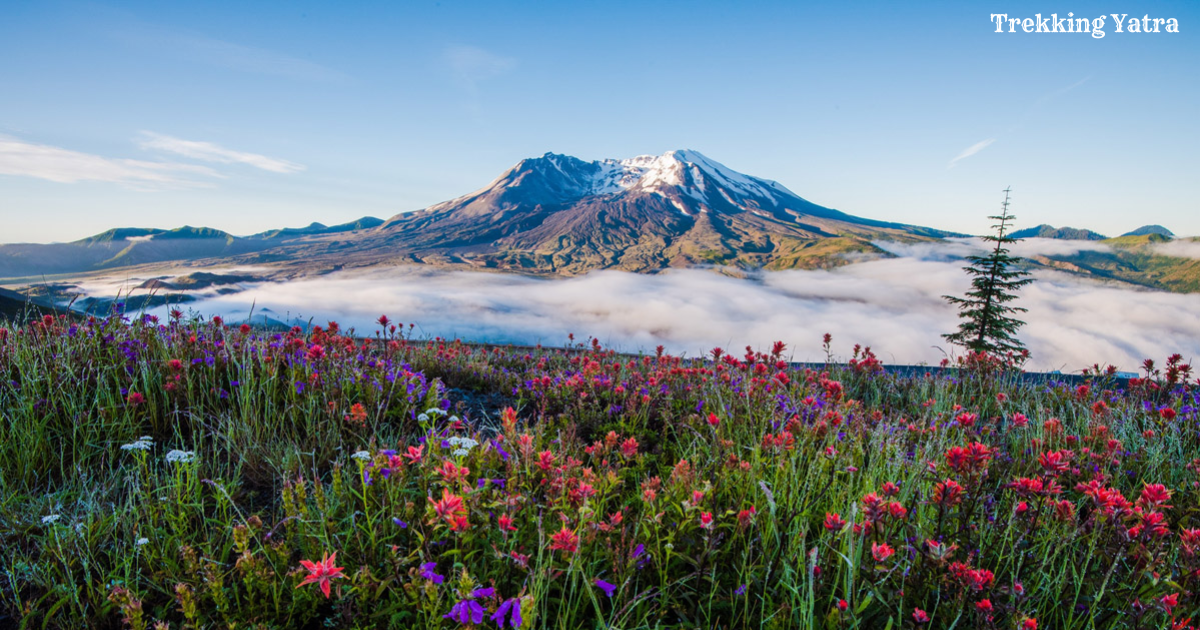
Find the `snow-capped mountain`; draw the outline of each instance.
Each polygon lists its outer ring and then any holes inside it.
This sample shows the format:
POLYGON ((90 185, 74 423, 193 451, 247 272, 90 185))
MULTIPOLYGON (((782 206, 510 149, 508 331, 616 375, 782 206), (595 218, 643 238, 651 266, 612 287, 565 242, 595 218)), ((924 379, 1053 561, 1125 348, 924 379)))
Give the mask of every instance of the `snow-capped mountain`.
POLYGON ((592 161, 551 153, 519 162, 485 187, 470 194, 417 211, 394 216, 367 240, 386 240, 391 246, 425 259, 427 254, 469 264, 569 273, 612 267, 640 271, 707 263, 786 267, 844 264, 847 253, 887 255, 870 243, 874 239, 908 240, 946 235, 941 231, 856 217, 809 202, 776 182, 742 174, 693 150, 676 150, 662 155, 592 161))

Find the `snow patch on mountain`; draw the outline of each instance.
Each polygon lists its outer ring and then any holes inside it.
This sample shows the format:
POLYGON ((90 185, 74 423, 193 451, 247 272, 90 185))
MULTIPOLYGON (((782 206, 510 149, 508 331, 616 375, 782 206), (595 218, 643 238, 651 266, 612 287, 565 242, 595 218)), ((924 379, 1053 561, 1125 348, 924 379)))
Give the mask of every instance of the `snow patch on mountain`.
MULTIPOLYGON (((736 172, 696 151, 688 150, 673 150, 660 155, 642 155, 621 160, 609 159, 587 162, 570 157, 547 153, 542 159, 562 175, 563 183, 577 189, 580 196, 619 194, 625 192, 640 192, 663 195, 665 191, 672 190, 703 204, 711 204, 713 200, 708 197, 715 189, 730 205, 745 208, 747 200, 764 201, 775 204, 787 197, 797 196, 774 181, 755 178, 736 172)), ((522 181, 520 177, 508 182, 508 187, 516 186, 522 181)))

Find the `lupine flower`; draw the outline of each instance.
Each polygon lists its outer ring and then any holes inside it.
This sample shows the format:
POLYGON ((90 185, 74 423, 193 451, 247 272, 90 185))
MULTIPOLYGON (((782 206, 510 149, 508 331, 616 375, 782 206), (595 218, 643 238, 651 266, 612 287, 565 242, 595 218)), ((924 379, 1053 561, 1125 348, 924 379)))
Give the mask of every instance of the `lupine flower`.
POLYGON ((442 584, 444 581, 444 576, 436 573, 435 570, 437 566, 437 562, 428 562, 421 565, 420 570, 421 568, 420 576, 436 584, 442 584))
POLYGON ((313 583, 319 584, 320 589, 327 599, 330 597, 331 582, 333 579, 346 577, 342 572, 344 567, 336 567, 336 551, 332 555, 326 554, 320 562, 301 560, 301 565, 310 572, 296 588, 313 583))
POLYGON ((403 529, 407 528, 408 526, 407 522, 404 521, 397 517, 393 517, 392 521, 396 525, 403 529))
POLYGON ((613 584, 598 578, 594 580, 594 585, 604 591, 608 598, 613 597, 617 587, 613 584))
POLYGON ((521 614, 521 606, 520 599, 516 598, 511 598, 500 604, 496 612, 489 618, 497 623, 498 627, 503 628, 505 616, 509 616, 509 623, 511 628, 519 628, 523 621, 521 614))
POLYGON ((486 610, 477 602, 473 599, 458 601, 447 614, 443 615, 444 618, 455 620, 462 624, 477 624, 482 623, 486 610))

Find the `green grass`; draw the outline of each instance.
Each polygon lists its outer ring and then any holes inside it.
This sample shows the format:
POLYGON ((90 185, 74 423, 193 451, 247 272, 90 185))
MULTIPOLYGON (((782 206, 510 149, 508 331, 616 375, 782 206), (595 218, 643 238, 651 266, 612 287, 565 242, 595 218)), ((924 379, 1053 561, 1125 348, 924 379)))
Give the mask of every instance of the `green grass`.
POLYGON ((593 345, 531 350, 405 338, 403 328, 362 338, 332 329, 274 335, 201 321, 127 322, 111 318, 84 322, 50 319, 0 331, 0 625, 28 628, 319 628, 458 628, 446 615, 472 601, 491 615, 505 602, 520 604, 524 628, 1016 628, 1035 618, 1039 628, 1160 628, 1196 612, 1198 521, 1197 391, 1177 362, 1124 392, 1101 373, 1087 387, 1027 385, 981 364, 915 379, 882 374, 869 352, 819 372, 789 367, 783 350, 704 362, 660 354, 630 358, 593 345), (337 552, 329 599, 301 564, 337 552), (1146 484, 1162 484, 1171 497, 1164 506, 1146 484))

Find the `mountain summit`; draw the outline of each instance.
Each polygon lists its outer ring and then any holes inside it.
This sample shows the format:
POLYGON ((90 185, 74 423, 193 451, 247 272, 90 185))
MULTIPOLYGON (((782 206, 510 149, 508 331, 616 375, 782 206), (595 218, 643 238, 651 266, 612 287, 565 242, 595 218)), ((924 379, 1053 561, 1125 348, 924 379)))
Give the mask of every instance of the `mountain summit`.
POLYGON ((395 215, 379 229, 363 237, 375 248, 402 251, 422 262, 468 263, 477 266, 572 274, 606 267, 642 272, 703 263, 776 268, 837 266, 849 261, 849 254, 887 256, 872 240, 921 240, 950 234, 937 230, 856 217, 809 202, 776 182, 739 173, 693 150, 678 150, 620 160, 586 161, 570 156, 551 153, 519 162, 481 190, 419 211, 395 215))

